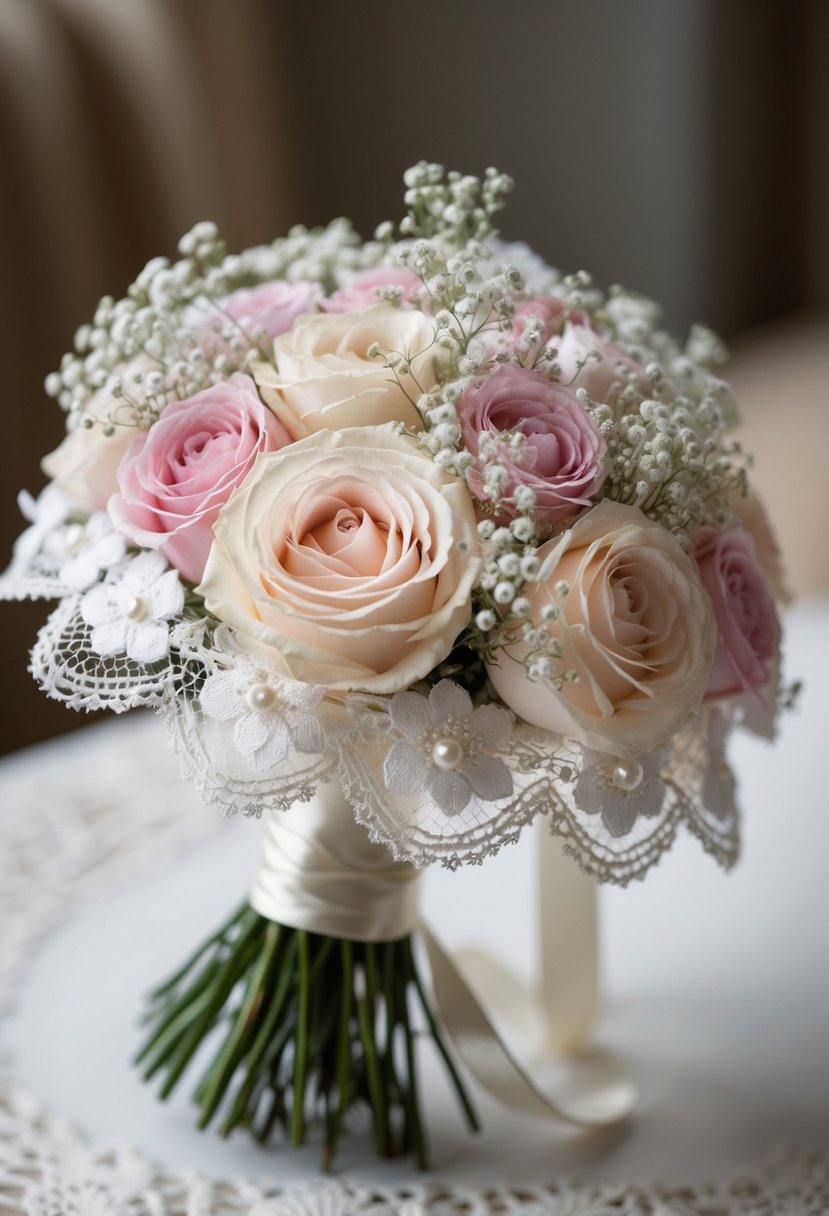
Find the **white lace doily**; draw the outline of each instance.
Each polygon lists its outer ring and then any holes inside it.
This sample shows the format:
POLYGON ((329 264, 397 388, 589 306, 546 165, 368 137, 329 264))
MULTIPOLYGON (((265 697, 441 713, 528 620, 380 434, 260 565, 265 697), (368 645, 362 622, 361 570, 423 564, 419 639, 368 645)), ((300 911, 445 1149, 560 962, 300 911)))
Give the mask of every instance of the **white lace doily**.
MULTIPOLYGON (((0 1066, 0 1215, 12 1216, 348 1216, 353 1213, 465 1213, 469 1216, 492 1212, 568 1216, 728 1216, 783 1216, 814 1216, 829 1211, 829 1154, 788 1154, 755 1173, 703 1188, 565 1184, 473 1188, 421 1180, 409 1187, 387 1187, 317 1179, 302 1186, 209 1179, 191 1170, 160 1167, 127 1145, 90 1144, 57 1113, 43 1109, 3 1062, 0 1066)), ((181 852, 182 847, 208 834, 217 823, 209 813, 186 802, 171 815, 170 760, 158 749, 112 747, 105 729, 93 749, 85 748, 85 768, 74 762, 71 739, 38 756, 38 781, 33 783, 30 765, 12 762, 0 772, 0 914, 3 926, 3 948, 0 952, 0 1017, 10 1013, 29 958, 40 939, 77 909, 111 895, 134 877, 181 852)))

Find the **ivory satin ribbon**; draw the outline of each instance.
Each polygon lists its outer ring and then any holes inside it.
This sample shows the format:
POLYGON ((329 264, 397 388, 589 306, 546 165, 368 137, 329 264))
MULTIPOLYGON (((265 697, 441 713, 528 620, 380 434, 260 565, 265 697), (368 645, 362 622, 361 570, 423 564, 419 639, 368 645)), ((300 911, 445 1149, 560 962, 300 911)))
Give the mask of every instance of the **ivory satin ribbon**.
POLYGON ((370 842, 366 830, 358 824, 338 782, 319 786, 312 801, 266 816, 264 851, 250 893, 251 906, 267 919, 327 936, 364 941, 395 940, 419 930, 428 955, 436 1003, 444 1025, 461 1059, 481 1086, 511 1111, 585 1127, 608 1127, 628 1117, 635 1103, 635 1089, 611 1053, 585 1049, 598 1009, 595 885, 583 876, 543 825, 539 841, 540 992, 526 992, 509 971, 488 956, 476 955, 477 969, 487 972, 505 1015, 517 1014, 526 1023, 529 1010, 542 1030, 541 1053, 568 1052, 557 1075, 555 1095, 547 1095, 533 1082, 508 1049, 461 972, 418 915, 419 871, 406 863, 393 862, 384 846, 370 842))

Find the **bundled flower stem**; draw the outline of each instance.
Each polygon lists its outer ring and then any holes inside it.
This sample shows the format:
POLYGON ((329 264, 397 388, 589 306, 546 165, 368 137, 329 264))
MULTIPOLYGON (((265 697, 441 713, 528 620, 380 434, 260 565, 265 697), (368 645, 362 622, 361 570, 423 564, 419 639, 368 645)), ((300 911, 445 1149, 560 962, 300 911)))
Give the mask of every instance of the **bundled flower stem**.
POLYGON ((146 1020, 151 1029, 135 1061, 143 1066, 145 1080, 163 1076, 161 1098, 169 1098, 202 1045, 221 1024, 225 1034, 194 1094, 202 1129, 218 1118, 222 1136, 244 1126, 263 1144, 280 1128, 291 1145, 303 1145, 310 1121, 322 1124, 324 1166, 330 1168, 350 1110, 364 1102, 370 1108, 377 1153, 385 1158, 412 1153, 418 1168, 427 1168, 428 1154, 420 1108, 416 1054, 418 1032, 412 1018, 417 1007, 445 1064, 471 1130, 479 1130, 476 1115, 437 1025, 416 964, 410 936, 391 942, 352 942, 275 924, 244 904, 151 996, 146 1020))

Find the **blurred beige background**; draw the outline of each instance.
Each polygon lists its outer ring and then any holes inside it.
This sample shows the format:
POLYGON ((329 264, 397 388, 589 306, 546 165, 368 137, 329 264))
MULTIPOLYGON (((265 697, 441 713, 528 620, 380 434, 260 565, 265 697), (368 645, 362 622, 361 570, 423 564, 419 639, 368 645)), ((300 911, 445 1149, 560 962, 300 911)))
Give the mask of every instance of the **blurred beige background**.
MULTIPOLYGON (((800 595, 829 587, 829 477, 829 80, 829 2, 814 0, 522 0, 506 6, 493 0, 424 0, 417 6, 361 0, 0 0, 0 222, 4 240, 0 303, 4 382, 0 452, 0 565, 21 525, 14 501, 18 488, 40 489, 39 458, 62 437, 63 414, 42 392, 42 382, 105 291, 120 295, 150 255, 174 252, 177 237, 198 219, 214 218, 233 248, 268 239, 295 222, 317 223, 347 213, 366 235, 380 219, 400 216, 402 169, 424 156, 474 173, 492 163, 514 175, 518 187, 504 219, 504 235, 525 239, 558 267, 588 267, 600 283, 620 282, 659 298, 674 330, 701 318, 725 332, 735 352, 730 374, 745 413, 746 443, 757 455, 756 480, 775 514, 793 586, 800 595)), ((4 689, 1 751, 80 725, 80 719, 41 697, 26 673, 26 655, 47 606, 0 605, 4 689)))

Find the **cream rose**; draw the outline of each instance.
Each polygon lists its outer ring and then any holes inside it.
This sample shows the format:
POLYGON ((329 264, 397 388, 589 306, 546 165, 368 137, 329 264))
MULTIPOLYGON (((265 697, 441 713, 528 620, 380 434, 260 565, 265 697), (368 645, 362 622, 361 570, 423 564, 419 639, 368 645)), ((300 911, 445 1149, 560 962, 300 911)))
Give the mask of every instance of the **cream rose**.
MULTIPOLYGON (((44 472, 78 505, 90 511, 104 509, 110 496, 118 490, 117 471, 121 460, 131 442, 141 431, 136 417, 124 401, 114 398, 104 387, 91 396, 80 415, 70 415, 67 435, 56 449, 43 458, 41 465, 44 472), (107 436, 103 430, 110 421, 114 426, 114 434, 107 436), (82 425, 83 416, 94 420, 90 428, 82 425)), ((149 359, 140 359, 121 370, 121 374, 126 383, 134 372, 144 374, 153 367, 149 359)))
POLYGON ((546 627, 561 647, 560 671, 576 671, 579 680, 564 683, 558 691, 547 681, 530 682, 522 662, 529 650, 523 643, 501 652, 500 661, 487 667, 489 676, 505 703, 530 723, 574 739, 593 749, 622 756, 652 751, 670 739, 698 709, 707 685, 718 634, 712 610, 695 566, 668 531, 635 508, 604 500, 582 517, 568 531, 540 547, 541 573, 537 583, 523 591, 530 601, 532 621, 540 620, 545 606, 559 604, 560 616, 546 627), (570 589, 566 597, 556 597, 555 588, 564 581, 570 589))
POLYGON ((401 310, 385 303, 360 312, 300 316, 289 331, 274 340, 275 367, 265 363, 254 366, 254 375, 263 398, 293 437, 298 439, 322 430, 374 425, 398 420, 407 426, 422 429, 422 420, 412 401, 437 382, 433 366, 435 325, 417 310, 401 310), (384 367, 382 357, 370 358, 368 352, 375 342, 382 351, 398 351, 411 362, 413 372, 396 379, 392 371, 384 367))
POLYGON ((277 452, 264 454, 221 511, 201 587, 208 609, 236 631, 242 643, 281 656, 287 675, 332 689, 392 693, 423 677, 448 654, 470 617, 471 589, 480 567, 474 509, 467 488, 418 452, 415 442, 388 425, 318 433, 277 452))

